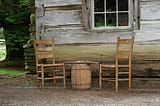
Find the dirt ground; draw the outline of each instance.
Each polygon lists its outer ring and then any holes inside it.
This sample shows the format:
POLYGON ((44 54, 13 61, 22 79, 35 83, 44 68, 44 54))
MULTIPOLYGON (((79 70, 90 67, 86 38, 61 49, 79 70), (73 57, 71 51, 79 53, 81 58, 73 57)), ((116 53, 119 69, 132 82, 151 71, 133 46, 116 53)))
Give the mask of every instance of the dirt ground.
POLYGON ((92 78, 92 84, 91 89, 87 90, 82 90, 74 89, 71 87, 71 83, 70 78, 67 78, 67 86, 68 87, 64 88, 60 85, 59 85, 55 87, 51 86, 51 82, 47 82, 46 87, 44 90, 37 88, 36 79, 35 81, 35 76, 31 75, 23 76, 18 76, 11 78, 8 76, 4 75, 0 75, 0 106, 160 106, 160 79, 158 78, 144 79, 133 79, 132 82, 132 91, 128 92, 127 89, 127 83, 120 83, 119 89, 119 93, 115 93, 114 88, 114 83, 104 83, 104 87, 102 91, 99 90, 98 85, 98 79, 96 78, 92 78))

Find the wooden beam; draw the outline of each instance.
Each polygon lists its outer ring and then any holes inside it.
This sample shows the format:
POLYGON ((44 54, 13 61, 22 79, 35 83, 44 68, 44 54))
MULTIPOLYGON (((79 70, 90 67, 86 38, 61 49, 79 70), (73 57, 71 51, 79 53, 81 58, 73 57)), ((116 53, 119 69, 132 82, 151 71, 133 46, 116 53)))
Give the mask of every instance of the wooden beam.
POLYGON ((45 11, 59 10, 78 10, 82 8, 82 4, 72 4, 74 5, 70 4, 72 5, 68 4, 70 5, 66 5, 54 6, 48 6, 42 5, 45 11))
POLYGON ((82 0, 82 12, 83 16, 84 28, 86 31, 89 29, 89 22, 88 17, 88 13, 87 0, 82 0))

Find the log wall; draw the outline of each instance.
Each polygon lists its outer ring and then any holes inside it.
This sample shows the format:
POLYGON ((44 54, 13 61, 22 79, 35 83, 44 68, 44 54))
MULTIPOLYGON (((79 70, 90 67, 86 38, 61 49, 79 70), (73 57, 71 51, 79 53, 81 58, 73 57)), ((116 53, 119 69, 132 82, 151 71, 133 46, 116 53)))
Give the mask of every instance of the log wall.
MULTIPOLYGON (((142 36, 139 34, 143 34, 143 29, 137 32, 135 31, 127 31, 115 32, 109 31, 111 32, 102 31, 98 32, 90 31, 85 31, 85 22, 84 24, 82 9, 80 9, 82 5, 82 0, 47 0, 45 3, 44 0, 36 0, 35 6, 36 8, 36 29, 35 26, 35 16, 34 5, 33 0, 30 0, 32 13, 31 16, 31 21, 30 28, 31 36, 37 36, 41 35, 45 37, 54 36, 56 44, 56 58, 57 62, 62 62, 70 60, 78 61, 81 60, 86 60, 97 61, 107 63, 114 63, 115 43, 117 36, 129 37, 134 35, 136 41, 134 47, 133 59, 132 72, 133 77, 160 77, 160 44, 158 40, 156 41, 146 42, 147 36, 142 36), (40 35, 36 35, 35 31, 36 32, 40 35), (138 42, 142 40, 144 42, 138 42)), ((93 74, 97 76, 99 70, 97 65, 92 65, 93 74)), ((36 71, 33 69, 28 68, 27 71, 36 71)), ((30 47, 33 49, 32 46, 28 46, 29 48, 25 51, 28 52, 31 50, 28 50, 30 47)), ((30 62, 26 62, 28 67, 30 62)), ((33 62, 32 66, 36 65, 33 62)), ((34 56, 32 54, 32 60, 34 56)), ((29 44, 32 45, 31 41, 29 44)), ((157 39, 153 37, 152 39, 157 39)), ((143 18, 144 21, 144 17, 143 18)))
MULTIPOLYGON (((25 61, 24 59, 26 73, 35 73, 35 55, 34 51, 33 42, 31 39, 29 42, 28 40, 28 43, 23 46, 24 50, 24 51, 25 61)), ((29 27, 30 35, 31 37, 36 36, 36 23, 35 19, 36 21, 35 16, 35 1, 33 0, 29 0, 29 8, 31 12, 30 19, 30 23, 29 27)))

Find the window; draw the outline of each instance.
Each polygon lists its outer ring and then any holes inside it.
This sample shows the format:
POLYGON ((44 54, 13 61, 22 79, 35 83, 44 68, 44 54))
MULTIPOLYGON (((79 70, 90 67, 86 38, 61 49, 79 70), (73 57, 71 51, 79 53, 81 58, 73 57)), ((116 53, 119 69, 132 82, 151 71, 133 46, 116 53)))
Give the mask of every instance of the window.
POLYGON ((92 3, 92 25, 91 23, 92 29, 130 29, 131 27, 131 23, 132 19, 131 18, 131 11, 130 0, 92 0, 91 5, 92 3))

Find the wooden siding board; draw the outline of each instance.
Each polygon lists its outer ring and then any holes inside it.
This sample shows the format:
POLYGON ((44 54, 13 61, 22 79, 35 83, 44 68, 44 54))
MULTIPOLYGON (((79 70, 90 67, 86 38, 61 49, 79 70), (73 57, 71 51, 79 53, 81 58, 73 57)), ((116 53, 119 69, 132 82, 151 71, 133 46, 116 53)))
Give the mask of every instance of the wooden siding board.
POLYGON ((65 43, 67 39, 67 42, 72 43, 74 43, 74 41, 79 39, 80 36, 84 33, 85 33, 85 32, 82 27, 69 27, 71 28, 67 27, 63 27, 65 28, 49 28, 45 30, 45 35, 43 36, 48 36, 49 35, 54 36, 55 40, 55 44, 61 43, 65 43))
POLYGON ((43 35, 45 33, 45 29, 55 28, 60 27, 58 28, 65 27, 81 27, 83 22, 82 23, 82 19, 81 16, 82 18, 81 10, 58 10, 54 11, 45 11, 45 15, 41 17, 38 17, 36 21, 36 26, 38 28, 36 28, 38 36, 37 34, 38 37, 40 35, 38 34, 43 35))
POLYGON ((154 21, 159 21, 160 19, 160 1, 156 2, 158 1, 154 0, 152 2, 150 1, 145 1, 141 2, 141 12, 142 10, 141 15, 141 20, 144 21, 152 21, 154 24, 154 21))
POLYGON ((82 22, 81 10, 66 10, 68 11, 61 10, 57 10, 55 11, 46 11, 44 21, 44 23, 42 24, 46 25, 55 26, 60 25, 75 24, 81 24, 82 22))
POLYGON ((82 4, 73 4, 75 5, 68 4, 70 5, 58 6, 49 6, 47 7, 43 6, 44 10, 46 11, 59 10, 77 10, 82 8, 82 4))
POLYGON ((38 6, 44 4, 45 7, 50 6, 59 6, 71 4, 73 5, 76 4, 81 4, 81 0, 35 0, 36 6, 38 6))
POLYGON ((55 39, 55 43, 58 44, 63 44, 82 43, 86 44, 91 43, 113 43, 113 41, 116 41, 116 37, 125 35, 125 37, 130 37, 130 36, 135 34, 133 33, 128 32, 122 33, 118 33, 114 34, 112 33, 108 33, 107 36, 105 32, 101 33, 95 32, 86 32, 83 27, 62 27, 64 28, 60 27, 62 28, 49 28, 45 29, 45 36, 49 35, 47 34, 53 35, 55 39), (108 38, 109 36, 109 40, 108 38))

